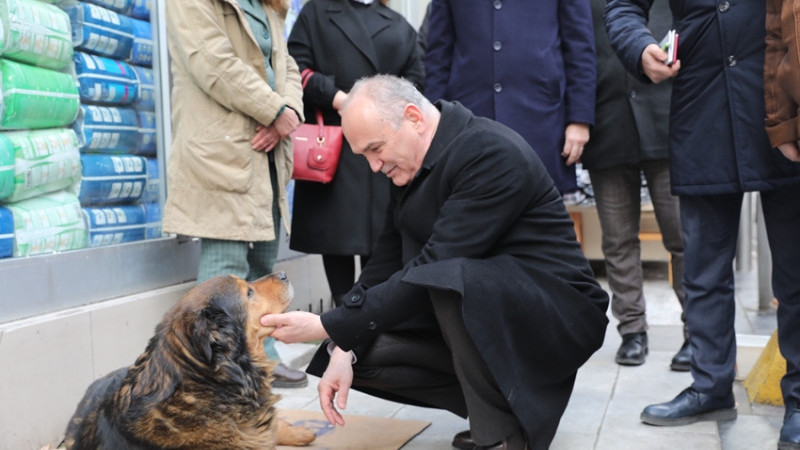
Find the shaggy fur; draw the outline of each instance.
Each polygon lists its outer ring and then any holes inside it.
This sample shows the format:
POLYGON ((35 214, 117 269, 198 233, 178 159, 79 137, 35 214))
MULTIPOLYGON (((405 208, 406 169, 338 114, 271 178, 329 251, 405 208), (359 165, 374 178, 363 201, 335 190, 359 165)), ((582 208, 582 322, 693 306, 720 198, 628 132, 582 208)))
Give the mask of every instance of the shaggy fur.
POLYGON ((91 383, 68 426, 65 441, 67 449, 274 449, 277 445, 305 445, 314 440, 313 431, 278 420, 274 406, 279 397, 271 393, 270 374, 275 363, 267 360, 263 350, 263 341, 273 330, 259 325, 261 315, 283 312, 291 302, 294 290, 285 275, 277 272, 250 283, 233 276, 217 277, 195 287, 165 314, 144 352, 132 366, 119 369, 91 383))

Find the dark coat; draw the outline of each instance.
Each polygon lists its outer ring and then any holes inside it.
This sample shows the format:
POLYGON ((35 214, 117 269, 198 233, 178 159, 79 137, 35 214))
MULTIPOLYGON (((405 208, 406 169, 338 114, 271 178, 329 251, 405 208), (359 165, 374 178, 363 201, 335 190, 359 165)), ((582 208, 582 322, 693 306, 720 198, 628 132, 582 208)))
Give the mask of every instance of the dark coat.
MULTIPOLYGON (((359 7, 357 12, 349 0, 312 0, 304 5, 292 29, 288 43, 290 53, 295 59, 301 72, 308 67, 316 72, 309 80, 303 98, 308 121, 315 120, 314 110, 319 107, 323 112, 325 124, 340 125, 340 116, 332 107, 333 98, 338 89, 347 93, 358 78, 380 73, 402 76, 421 88, 424 80, 423 66, 416 42, 416 31, 401 15, 376 1, 368 7, 359 7)), ((365 158, 354 155, 345 141, 335 179, 327 185, 309 182, 296 182, 294 197, 290 248, 307 253, 350 255, 368 255, 380 231, 389 197, 389 181, 384 175, 372 173, 365 158)))
MULTIPOLYGON (((606 329, 608 296, 595 279, 577 241, 571 220, 559 195, 539 158, 521 136, 499 123, 474 116, 459 103, 441 102, 442 118, 418 175, 405 187, 393 187, 387 223, 373 254, 354 289, 343 298, 343 306, 322 314, 322 324, 335 343, 346 350, 371 341, 377 334, 404 325, 422 311, 431 310, 428 289, 453 291, 462 297, 464 324, 531 441, 531 448, 542 448, 553 436, 570 391, 561 402, 533 394, 544 387, 571 386, 577 369, 601 346, 606 329)), ((326 357, 328 352, 318 352, 318 357, 326 357)))
POLYGON ((574 190, 577 186, 574 166, 567 167, 562 156, 565 126, 570 123, 594 124, 595 72, 594 38, 589 3, 583 0, 490 1, 480 0, 433 0, 425 61, 426 79, 426 96, 433 101, 438 99, 457 100, 478 115, 494 119, 517 131, 536 150, 559 190, 563 192, 574 190))
MULTIPOLYGON (((743 0, 721 3, 716 0, 670 0, 675 28, 679 35, 678 57, 681 62, 681 70, 674 80, 670 119, 670 151, 672 192, 678 195, 707 195, 769 189, 800 183, 800 164, 791 163, 769 144, 764 127, 765 112, 763 86, 763 73, 765 49, 765 0, 743 0)), ((608 0, 605 19, 611 44, 628 70, 645 79, 640 67, 640 59, 643 49, 655 40, 645 26, 645 19, 653 0, 608 0)))
MULTIPOLYGON (((627 72, 609 44, 603 18, 606 0, 591 0, 595 36, 595 43, 597 55, 597 84, 595 122, 589 142, 585 146, 581 161, 585 169, 602 169, 626 164, 637 165, 644 161, 663 160, 668 159, 669 108, 672 80, 656 84, 645 82, 627 72)), ((648 27, 659 41, 671 27, 672 17, 667 0, 656 0, 650 13, 648 27)))

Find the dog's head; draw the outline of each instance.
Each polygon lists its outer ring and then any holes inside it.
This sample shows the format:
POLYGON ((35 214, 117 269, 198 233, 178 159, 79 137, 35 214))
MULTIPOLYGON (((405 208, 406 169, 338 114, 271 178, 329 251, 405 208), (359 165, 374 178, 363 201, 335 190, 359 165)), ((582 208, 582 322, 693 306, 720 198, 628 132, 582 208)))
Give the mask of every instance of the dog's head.
POLYGON ((268 275, 252 282, 230 275, 213 278, 193 287, 167 315, 161 325, 173 328, 168 334, 177 337, 181 342, 180 349, 191 349, 189 357, 202 365, 215 367, 230 361, 241 361, 245 353, 257 361, 264 361, 263 341, 274 329, 260 325, 260 316, 284 312, 293 298, 294 290, 285 273, 280 272, 268 275))

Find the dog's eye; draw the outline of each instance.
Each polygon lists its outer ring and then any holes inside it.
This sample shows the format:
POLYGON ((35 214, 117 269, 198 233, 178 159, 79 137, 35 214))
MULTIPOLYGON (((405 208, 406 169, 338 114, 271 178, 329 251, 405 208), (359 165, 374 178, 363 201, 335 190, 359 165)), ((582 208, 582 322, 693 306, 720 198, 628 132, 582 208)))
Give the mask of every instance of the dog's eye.
POLYGON ((248 298, 252 298, 254 294, 254 289, 252 288, 248 288, 247 296, 248 298))

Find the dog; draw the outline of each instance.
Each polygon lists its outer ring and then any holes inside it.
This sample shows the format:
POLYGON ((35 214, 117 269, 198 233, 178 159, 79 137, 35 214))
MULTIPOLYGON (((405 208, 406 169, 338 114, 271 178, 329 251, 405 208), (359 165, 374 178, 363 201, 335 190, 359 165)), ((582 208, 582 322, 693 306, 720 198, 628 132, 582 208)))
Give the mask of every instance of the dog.
POLYGON ((148 345, 132 366, 121 368, 93 382, 80 402, 68 425, 64 442, 67 449, 209 449, 274 449, 278 445, 306 446, 316 438, 312 430, 302 427, 294 427, 277 417, 274 405, 280 397, 271 393, 271 372, 276 363, 268 360, 263 351, 263 341, 274 329, 260 326, 260 316, 286 311, 295 291, 283 272, 268 275, 250 283, 235 276, 216 277, 194 287, 164 315, 148 345))

